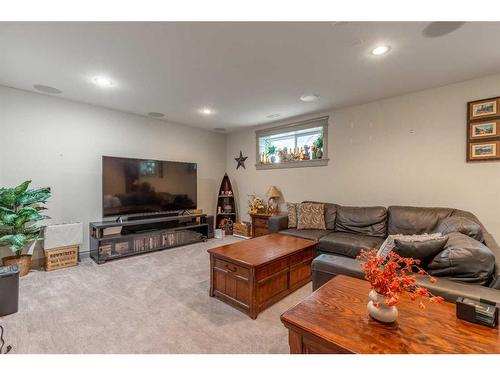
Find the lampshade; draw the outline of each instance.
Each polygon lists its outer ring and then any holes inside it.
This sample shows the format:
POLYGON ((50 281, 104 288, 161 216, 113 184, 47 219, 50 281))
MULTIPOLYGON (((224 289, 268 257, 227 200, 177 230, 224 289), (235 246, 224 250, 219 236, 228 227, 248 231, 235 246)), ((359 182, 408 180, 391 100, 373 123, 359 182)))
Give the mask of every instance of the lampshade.
POLYGON ((279 189, 275 186, 271 186, 268 190, 266 194, 267 197, 270 198, 277 198, 281 196, 279 189))

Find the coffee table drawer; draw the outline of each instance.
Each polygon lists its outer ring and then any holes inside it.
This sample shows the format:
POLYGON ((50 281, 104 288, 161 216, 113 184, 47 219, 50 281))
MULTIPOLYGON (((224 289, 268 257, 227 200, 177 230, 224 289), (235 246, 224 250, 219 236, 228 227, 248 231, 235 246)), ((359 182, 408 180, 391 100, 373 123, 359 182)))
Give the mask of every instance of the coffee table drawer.
POLYGON ((235 275, 239 276, 248 280, 249 276, 249 269, 240 266, 220 259, 215 259, 215 267, 228 272, 234 275, 235 275))
POLYGON ((256 270, 256 277, 257 281, 261 281, 266 279, 283 271, 288 269, 288 260, 289 259, 285 258, 264 266, 260 267, 256 270))

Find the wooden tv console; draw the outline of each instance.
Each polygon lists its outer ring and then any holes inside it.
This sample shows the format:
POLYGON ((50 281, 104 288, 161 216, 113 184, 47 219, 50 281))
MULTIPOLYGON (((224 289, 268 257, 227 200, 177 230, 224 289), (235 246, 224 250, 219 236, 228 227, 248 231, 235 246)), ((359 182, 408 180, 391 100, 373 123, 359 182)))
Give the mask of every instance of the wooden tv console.
POLYGON ((96 263, 101 264, 114 259, 185 245, 206 240, 213 231, 209 229, 209 223, 213 223, 213 217, 203 214, 193 214, 195 215, 158 216, 136 219, 131 218, 121 222, 113 221, 93 222, 89 224, 89 234, 90 256, 96 263))

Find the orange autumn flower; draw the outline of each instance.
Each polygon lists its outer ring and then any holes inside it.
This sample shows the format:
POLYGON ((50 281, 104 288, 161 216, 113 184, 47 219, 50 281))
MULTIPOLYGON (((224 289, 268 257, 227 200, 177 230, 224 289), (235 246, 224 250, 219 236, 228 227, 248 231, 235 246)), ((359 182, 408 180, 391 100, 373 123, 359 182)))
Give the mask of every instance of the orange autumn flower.
POLYGON ((366 280, 369 281, 372 287, 376 292, 385 297, 384 303, 394 307, 399 301, 402 294, 407 293, 412 301, 419 300, 419 307, 424 309, 425 307, 423 300, 427 299, 432 303, 438 303, 443 301, 443 297, 435 296, 425 288, 416 285, 416 277, 414 272, 419 275, 428 275, 431 283, 435 283, 436 279, 432 277, 424 270, 420 266, 420 260, 409 258, 404 258, 392 251, 385 257, 377 256, 378 249, 373 249, 369 251, 362 250, 356 259, 361 261, 366 280))

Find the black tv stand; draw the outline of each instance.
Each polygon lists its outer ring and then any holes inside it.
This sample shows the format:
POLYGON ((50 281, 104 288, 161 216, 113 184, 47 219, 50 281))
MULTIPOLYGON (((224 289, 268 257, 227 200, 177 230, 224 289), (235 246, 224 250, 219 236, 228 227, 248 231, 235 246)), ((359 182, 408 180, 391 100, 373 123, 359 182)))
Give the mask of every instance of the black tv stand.
POLYGON ((176 212, 174 216, 168 214, 134 217, 121 222, 113 221, 94 222, 89 224, 90 248, 90 256, 96 263, 101 264, 113 259, 121 258, 148 252, 161 250, 207 240, 210 232, 209 228, 210 218, 207 214, 184 215, 180 216, 176 212))

